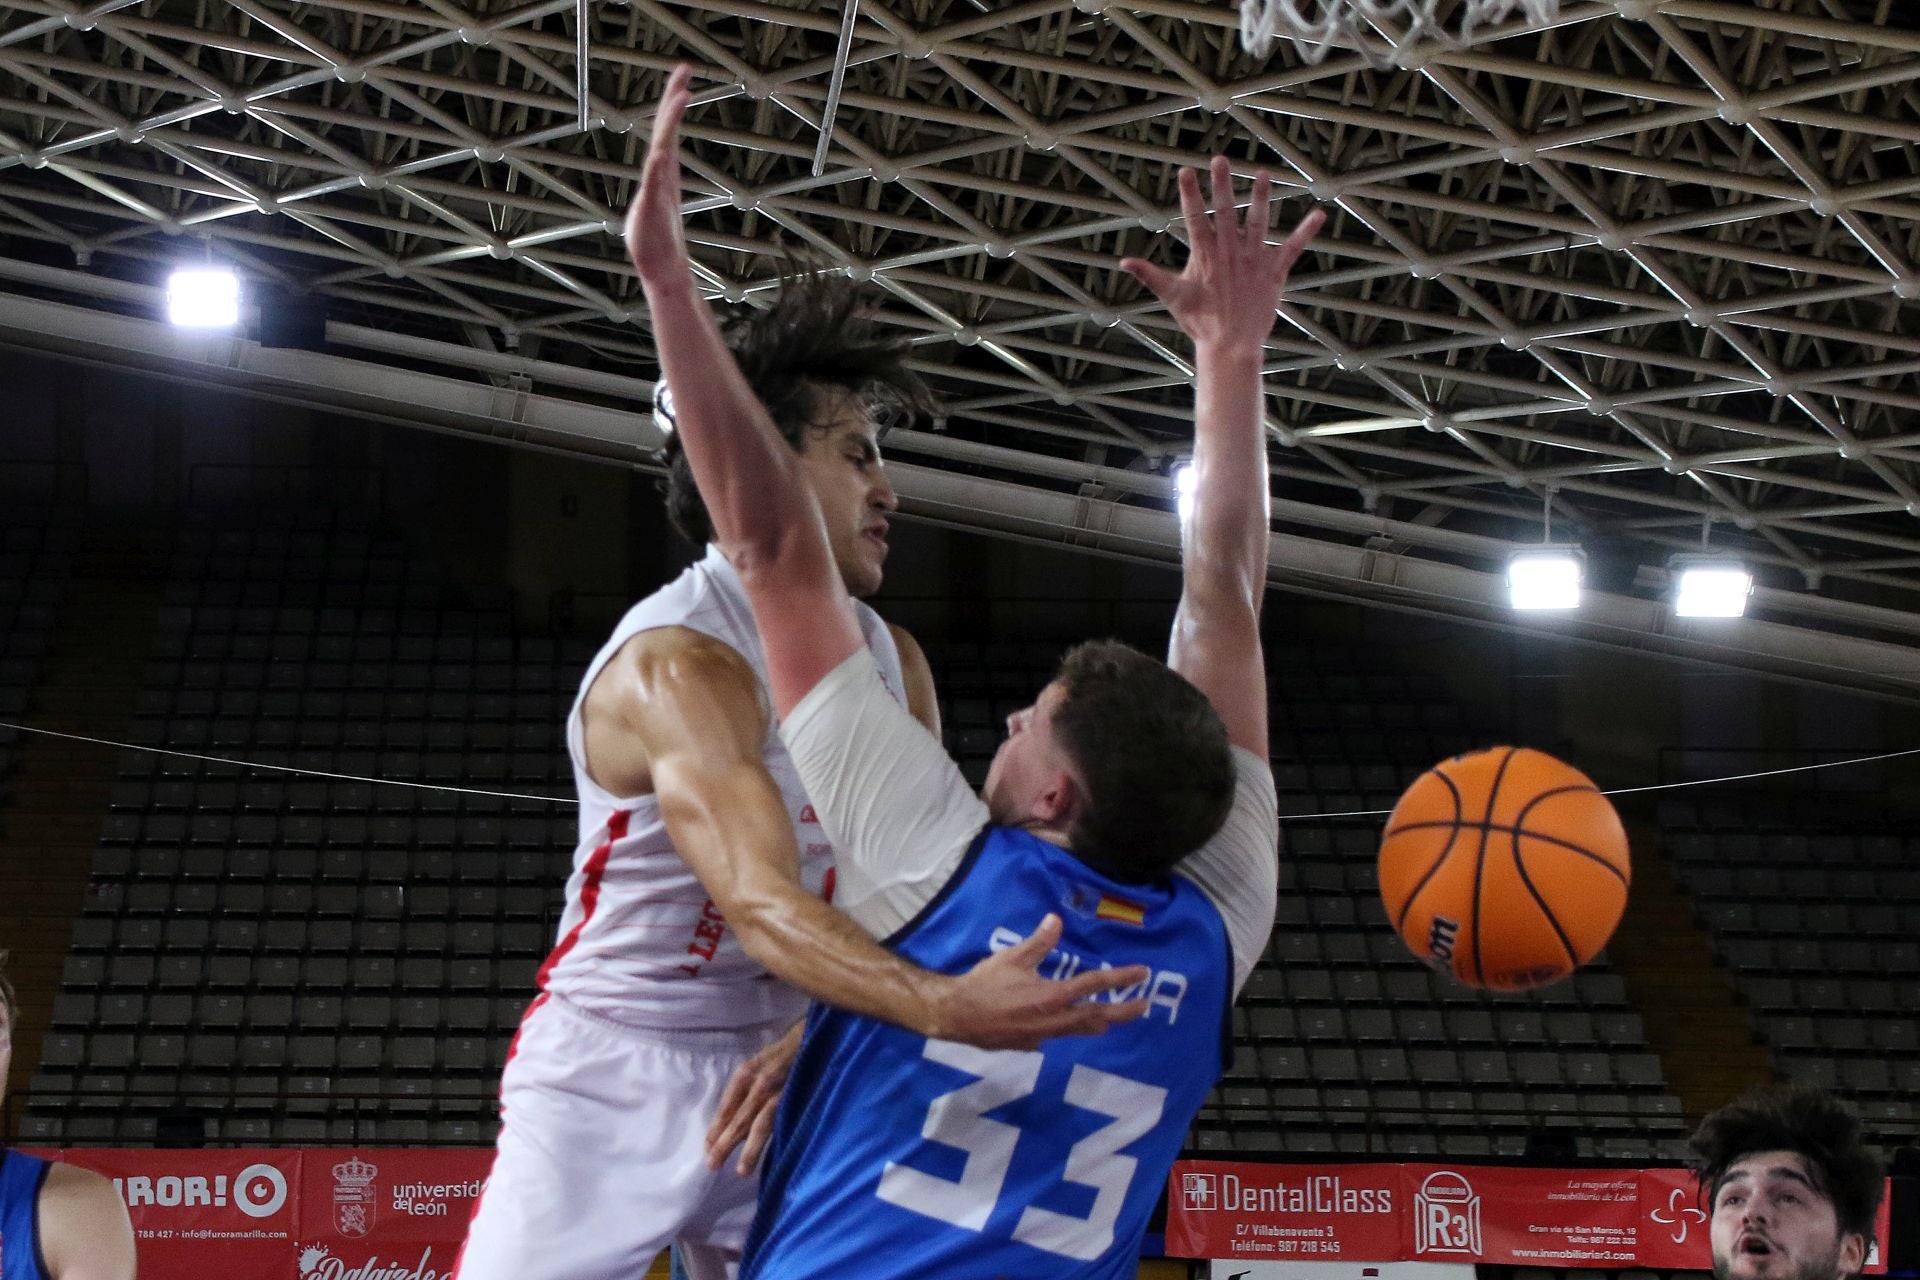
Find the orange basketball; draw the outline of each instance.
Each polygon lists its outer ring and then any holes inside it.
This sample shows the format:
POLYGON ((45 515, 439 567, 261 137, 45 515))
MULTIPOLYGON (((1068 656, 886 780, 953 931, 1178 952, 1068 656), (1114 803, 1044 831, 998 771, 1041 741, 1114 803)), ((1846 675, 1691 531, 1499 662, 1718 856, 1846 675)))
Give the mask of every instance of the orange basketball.
POLYGON ((1409 786, 1388 818, 1379 855, 1378 882, 1388 917, 1416 956, 1468 986, 1509 991, 1538 987, 1566 977, 1605 946, 1623 915, 1631 874, 1627 841, 1616 810, 1583 773, 1544 753, 1526 748, 1498 747, 1450 758, 1424 773, 1409 786))

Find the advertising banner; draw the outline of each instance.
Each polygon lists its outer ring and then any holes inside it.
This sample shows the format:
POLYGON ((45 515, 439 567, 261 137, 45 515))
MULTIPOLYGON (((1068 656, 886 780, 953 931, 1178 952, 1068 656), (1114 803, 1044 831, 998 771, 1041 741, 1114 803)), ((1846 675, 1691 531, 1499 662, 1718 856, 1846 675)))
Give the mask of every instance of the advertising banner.
POLYGON ((450 1275, 476 1199, 488 1172, 493 1152, 483 1149, 114 1150, 88 1148, 40 1153, 112 1178, 130 1212, 142 1280, 198 1280, 211 1275, 280 1280, 445 1280, 450 1275))
POLYGON ((1173 1256, 1212 1258, 1267 1258, 1389 1260, 1401 1258, 1406 1180, 1401 1166, 1386 1164, 1291 1166, 1210 1162, 1180 1162, 1173 1170, 1166 1249, 1173 1256))
POLYGON ((1637 1170, 1514 1168, 1488 1166, 1403 1165, 1412 1189, 1404 1258, 1422 1261, 1467 1261, 1548 1267, 1635 1265, 1639 1177, 1637 1170))
POLYGON ((79 1149, 58 1153, 60 1160, 110 1177, 127 1206, 135 1234, 140 1275, 150 1280, 207 1275, 292 1275, 297 1211, 295 1193, 307 1153, 299 1150, 133 1150, 79 1149))
POLYGON ((1476 1273, 1472 1264, 1409 1263, 1378 1263, 1276 1262, 1241 1260, 1217 1260, 1208 1263, 1205 1280, 1475 1280, 1476 1273))
MULTIPOLYGON (((1384 1263, 1409 1262, 1708 1271, 1710 1267, 1709 1214, 1690 1171, 1681 1168, 1563 1169, 1433 1164, 1289 1165, 1184 1161, 1173 1166, 1165 1247, 1170 1256, 1229 1261, 1257 1259, 1298 1262, 1384 1263)), ((1884 1198, 1866 1271, 1884 1274, 1891 1213, 1884 1198)))
POLYGON ((474 1149, 362 1149, 343 1151, 310 1149, 302 1182, 297 1273, 299 1280, 444 1280, 451 1272, 474 1205, 489 1170, 492 1152, 474 1149))
POLYGON ((1707 1202, 1690 1170, 1679 1168, 1644 1169, 1640 1175, 1639 1249, 1643 1266, 1660 1269, 1706 1270, 1710 1264, 1707 1202))

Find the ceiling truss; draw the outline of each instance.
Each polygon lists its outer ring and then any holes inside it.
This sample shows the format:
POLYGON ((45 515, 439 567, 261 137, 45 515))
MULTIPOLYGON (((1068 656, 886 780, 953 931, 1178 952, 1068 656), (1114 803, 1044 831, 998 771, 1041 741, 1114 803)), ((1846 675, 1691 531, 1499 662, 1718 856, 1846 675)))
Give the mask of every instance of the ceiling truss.
MULTIPOLYGON (((1114 264, 1126 254, 1178 257, 1177 169, 1222 151, 1243 177, 1268 168, 1297 211, 1319 200, 1332 218, 1290 285, 1268 352, 1275 493, 1284 499, 1513 543, 1538 540, 1544 521, 1647 565, 1706 541, 1748 555, 1777 588, 1837 592, 1919 610, 1920 398, 1920 18, 1904 0, 1566 0, 1552 24, 1501 26, 1470 48, 1338 49, 1320 63, 1242 53, 1230 6, 1134 0, 862 0, 823 173, 811 174, 843 10, 814 0, 406 0, 0 0, 0 257, 142 283, 179 258, 229 259, 259 283, 321 299, 336 321, 648 378, 655 368, 645 307, 617 239, 663 75, 690 59, 700 91, 688 124, 688 232, 701 278, 718 301, 752 302, 796 256, 866 282, 946 404, 937 432, 991 447, 1002 472, 1058 487, 1063 468, 1153 470, 1190 448, 1187 345, 1156 301, 1114 264), (590 56, 582 105, 576 49, 583 11, 590 56)), ((0 289, 113 300, 22 269, 0 273, 0 289)))

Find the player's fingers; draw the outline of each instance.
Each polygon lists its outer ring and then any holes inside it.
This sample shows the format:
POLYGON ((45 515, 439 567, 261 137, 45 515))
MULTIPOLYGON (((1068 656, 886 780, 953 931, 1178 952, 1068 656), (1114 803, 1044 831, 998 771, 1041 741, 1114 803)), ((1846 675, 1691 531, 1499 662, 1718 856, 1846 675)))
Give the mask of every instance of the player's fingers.
POLYGON ((708 1169, 716 1171, 723 1167, 729 1155, 739 1143, 739 1136, 730 1125, 727 1130, 719 1132, 710 1132, 704 1146, 705 1163, 708 1169))
POLYGON ((1169 290, 1179 278, 1176 274, 1142 259, 1126 258, 1119 263, 1120 268, 1137 279, 1158 297, 1165 300, 1169 290))
POLYGON ((1270 207, 1272 184, 1270 176, 1263 168, 1257 173, 1246 221, 1248 243, 1255 246, 1265 244, 1270 222, 1270 207))
POLYGON ((710 1132, 718 1130, 726 1118, 740 1107, 754 1084, 752 1064, 748 1063, 732 1075, 726 1084, 715 1114, 715 1119, 710 1127, 710 1132))
POLYGON ((1058 989, 1057 998, 1061 1003, 1070 1004, 1116 990, 1137 986, 1145 982, 1149 975, 1149 969, 1141 964, 1120 968, 1087 972, 1054 984, 1058 989))
POLYGON ((1025 939, 1001 954, 1005 962, 1023 969, 1034 970, 1060 938, 1062 927, 1061 919, 1057 914, 1048 913, 1025 939))
POLYGON ((757 1111, 743 1146, 736 1167, 742 1176, 749 1176, 757 1166, 770 1137, 777 1109, 770 1106, 757 1111))
POLYGON ((1284 279, 1327 220, 1324 210, 1316 208, 1308 212, 1295 227, 1281 247, 1276 267, 1280 278, 1284 279))
POLYGON ((1190 250, 1201 253, 1209 238, 1210 225, 1206 209, 1201 197, 1197 172, 1189 168, 1182 168, 1178 176, 1178 187, 1183 219, 1187 228, 1190 250))
POLYGON ((1223 239, 1228 238, 1236 227, 1235 206, 1230 166, 1226 156, 1214 156, 1210 166, 1212 207, 1217 234, 1223 239))
POLYGON ((682 63, 671 74, 656 111, 640 184, 628 213, 624 230, 630 257, 638 254, 641 222, 651 205, 677 192, 679 171, 678 158, 678 132, 690 95, 689 87, 692 70, 690 64, 682 63))
POLYGON ((1135 999, 1126 1001, 1094 1003, 1086 1007, 1094 1011, 1106 1025, 1119 1025, 1136 1020, 1148 1012, 1151 1002, 1145 999, 1135 999))
POLYGON ((691 64, 682 62, 673 69, 663 90, 661 101, 656 111, 649 146, 650 155, 677 148, 677 133, 687 100, 690 96, 691 64))

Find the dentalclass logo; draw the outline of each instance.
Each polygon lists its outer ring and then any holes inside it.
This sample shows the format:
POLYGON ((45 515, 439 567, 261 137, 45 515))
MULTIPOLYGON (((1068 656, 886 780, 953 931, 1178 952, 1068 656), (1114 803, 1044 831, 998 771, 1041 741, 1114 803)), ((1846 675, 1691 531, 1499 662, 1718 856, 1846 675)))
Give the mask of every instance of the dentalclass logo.
POLYGON ((432 1247, 424 1250, 418 1262, 411 1267, 401 1262, 387 1263, 373 1257, 356 1267, 349 1267, 344 1260, 333 1256, 327 1246, 310 1246, 302 1249, 298 1261, 300 1280, 441 1280, 441 1272, 430 1266, 432 1247))
POLYGON ((332 1168, 333 1184, 334 1224, 338 1234, 353 1238, 366 1237, 374 1219, 375 1205, 374 1180, 379 1172, 376 1166, 355 1157, 332 1168))

